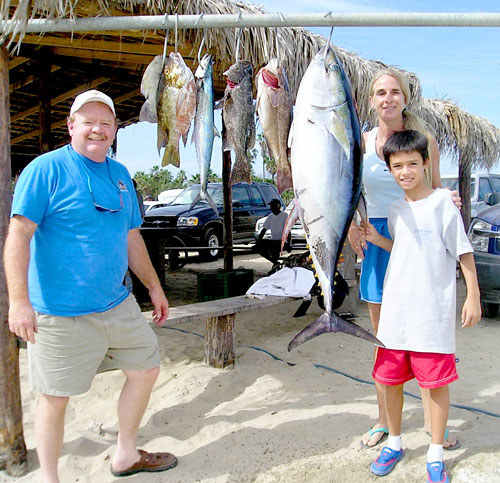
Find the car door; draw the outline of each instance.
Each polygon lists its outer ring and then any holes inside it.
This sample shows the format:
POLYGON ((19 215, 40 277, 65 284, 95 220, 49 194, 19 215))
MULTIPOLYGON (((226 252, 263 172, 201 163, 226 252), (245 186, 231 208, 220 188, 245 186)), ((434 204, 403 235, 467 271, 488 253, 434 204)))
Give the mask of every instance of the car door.
POLYGON ((269 205, 265 202, 264 198, 256 184, 253 184, 249 186, 252 197, 253 207, 252 213, 253 219, 253 226, 255 227, 256 222, 261 218, 268 215, 270 211, 269 205))
POLYGON ((249 193, 246 185, 234 185, 232 190, 233 208, 233 237, 234 241, 249 238, 253 238, 254 224, 255 226, 253 208, 249 193))

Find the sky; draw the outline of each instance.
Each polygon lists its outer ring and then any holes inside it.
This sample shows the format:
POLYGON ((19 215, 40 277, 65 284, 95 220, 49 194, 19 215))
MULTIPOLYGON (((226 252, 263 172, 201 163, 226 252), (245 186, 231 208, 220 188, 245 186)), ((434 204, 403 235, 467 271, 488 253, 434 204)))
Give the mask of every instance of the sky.
MULTIPOLYGON (((415 73, 420 79, 424 97, 450 100, 470 113, 486 119, 500 129, 500 27, 336 27, 333 32, 332 43, 357 54, 362 58, 381 61, 415 73)), ((261 0, 253 3, 261 4, 268 13, 298 13, 409 12, 489 12, 500 13, 500 0, 408 0, 404 3, 399 0, 317 0, 311 3, 300 0, 261 0)), ((161 162, 156 146, 156 124, 142 122, 118 131, 117 160, 126 165, 132 175, 139 171, 148 172, 154 166, 159 166, 161 162)), ((198 173, 198 166, 190 132, 187 148, 181 147, 181 169, 185 170, 189 177, 198 173)), ((221 175, 221 139, 215 138, 211 169, 221 175)), ((441 156, 441 174, 453 174, 457 172, 456 160, 441 156)), ((310 28, 314 32, 327 37, 331 32, 329 28, 310 28)), ((254 168, 257 175, 262 175, 261 161, 257 160, 254 168)), ((175 176, 180 169, 170 166, 166 168, 175 176)), ((496 165, 491 172, 500 173, 500 165, 496 165)), ((220 131, 220 113, 215 118, 220 131)))

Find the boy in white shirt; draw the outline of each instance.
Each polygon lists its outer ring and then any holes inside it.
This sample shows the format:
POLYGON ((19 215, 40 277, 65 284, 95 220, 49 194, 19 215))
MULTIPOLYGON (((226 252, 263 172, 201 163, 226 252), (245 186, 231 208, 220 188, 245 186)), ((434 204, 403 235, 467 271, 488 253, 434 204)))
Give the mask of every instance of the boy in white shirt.
POLYGON ((472 249, 465 233, 461 217, 448 190, 430 188, 425 183, 424 172, 429 166, 427 138, 418 131, 400 131, 389 138, 383 148, 384 158, 395 180, 404 190, 405 198, 392 203, 389 210, 388 225, 393 241, 380 235, 369 222, 361 228, 367 240, 391 253, 387 273, 385 278, 378 337, 387 349, 378 349, 373 375, 376 381, 386 386, 386 404, 389 432, 388 444, 371 466, 372 473, 381 477, 391 472, 403 455, 401 435, 401 425, 403 401, 403 383, 416 377, 419 386, 430 389, 432 438, 427 455, 427 482, 450 482, 443 461, 443 444, 449 409, 449 384, 458 378, 455 362, 456 264, 459 258, 467 289, 467 294, 461 316, 462 327, 475 326, 481 317, 480 297, 472 249))

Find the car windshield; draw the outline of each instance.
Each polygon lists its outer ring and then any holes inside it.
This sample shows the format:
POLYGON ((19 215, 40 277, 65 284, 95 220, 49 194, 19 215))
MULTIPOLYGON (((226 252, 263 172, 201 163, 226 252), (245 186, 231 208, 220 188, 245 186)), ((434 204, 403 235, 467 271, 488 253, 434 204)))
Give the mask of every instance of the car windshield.
MULTIPOLYGON (((450 188, 452 190, 457 190, 458 192, 458 178, 442 178, 442 186, 446 188, 450 188)), ((475 183, 476 181, 473 177, 471 180, 471 194, 469 195, 473 196, 474 195, 475 187, 475 183)))
MULTIPOLYGON (((190 205, 195 199, 200 192, 200 185, 192 185, 180 193, 175 199, 171 205, 190 205)), ((220 186, 210 186, 206 189, 208 193, 213 200, 216 205, 223 205, 223 197, 222 190, 220 186)), ((197 204, 208 204, 208 202, 204 200, 200 200, 197 204)))

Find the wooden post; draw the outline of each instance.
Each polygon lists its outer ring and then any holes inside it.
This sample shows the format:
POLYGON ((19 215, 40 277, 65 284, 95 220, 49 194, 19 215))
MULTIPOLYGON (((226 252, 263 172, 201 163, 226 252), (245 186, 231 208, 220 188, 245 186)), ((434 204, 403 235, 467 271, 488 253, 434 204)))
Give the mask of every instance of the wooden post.
POLYGON ((51 67, 47 56, 42 52, 39 59, 36 61, 39 96, 39 125, 40 129, 39 140, 39 153, 42 154, 50 151, 53 148, 51 126, 51 97, 50 74, 51 67))
MULTIPOLYGON (((224 151, 224 143, 223 142, 222 155, 222 178, 223 188, 224 226, 224 270, 233 270, 233 220, 232 197, 232 188, 230 180, 231 174, 231 150, 224 151)), ((222 139, 225 139, 226 129, 222 115, 222 139)))
POLYGON ((461 212, 464 225, 466 232, 469 227, 471 220, 471 165, 470 160, 465 160, 461 157, 459 160, 459 171, 458 175, 459 179, 459 194, 460 194, 462 203, 461 212))
POLYGON ((208 318, 206 325, 205 348, 205 363, 213 366, 217 368, 223 368, 234 365, 235 354, 234 349, 234 329, 235 313, 230 315, 208 318))
POLYGON ((343 312, 349 312, 356 315, 358 311, 359 295, 355 266, 357 257, 350 245, 348 241, 344 245, 343 251, 344 263, 343 269, 341 272, 349 287, 349 293, 338 311, 343 312))
MULTIPOLYGON (((18 348, 16 336, 10 332, 8 325, 8 296, 4 271, 3 258, 0 257, 0 469, 6 469, 9 474, 15 476, 21 476, 27 472, 27 455, 23 432, 21 399, 19 375, 18 348)), ((8 53, 6 47, 1 45, 0 50, 0 193, 0 253, 2 255, 8 226, 11 198, 10 127, 8 61, 8 53)))

